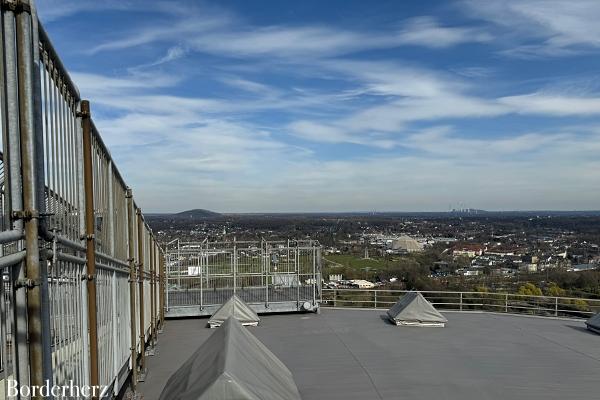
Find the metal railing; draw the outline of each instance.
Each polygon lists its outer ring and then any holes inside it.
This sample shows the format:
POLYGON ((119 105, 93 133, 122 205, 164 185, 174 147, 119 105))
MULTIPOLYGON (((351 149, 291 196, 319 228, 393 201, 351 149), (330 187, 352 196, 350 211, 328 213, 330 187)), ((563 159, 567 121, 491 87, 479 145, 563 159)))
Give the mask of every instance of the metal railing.
MULTIPOLYGON (((467 311, 483 311, 558 317, 588 318, 600 310, 600 299, 562 297, 550 296, 537 296, 503 293, 440 291, 421 291, 424 297, 440 310, 467 311)), ((401 297, 409 291, 403 290, 344 289, 322 289, 322 307, 331 307, 388 309, 401 297)))
POLYGON ((248 241, 210 242, 184 243, 176 240, 166 247, 166 272, 167 286, 165 307, 167 317, 212 315, 215 310, 235 293, 258 312, 265 313, 271 312, 316 311, 319 307, 321 267, 321 247, 316 241, 248 241))
POLYGON ((0 229, 0 310, 1 316, 0 399, 8 379, 16 379, 20 385, 43 386, 47 380, 56 385, 90 385, 108 387, 113 394, 118 393, 126 379, 131 375, 133 386, 144 375, 147 346, 152 347, 164 318, 164 256, 152 233, 93 122, 88 101, 82 99, 38 19, 33 0, 3 0, 0 22, 0 59, 2 139, 3 156, 0 165, 1 208, 0 229))

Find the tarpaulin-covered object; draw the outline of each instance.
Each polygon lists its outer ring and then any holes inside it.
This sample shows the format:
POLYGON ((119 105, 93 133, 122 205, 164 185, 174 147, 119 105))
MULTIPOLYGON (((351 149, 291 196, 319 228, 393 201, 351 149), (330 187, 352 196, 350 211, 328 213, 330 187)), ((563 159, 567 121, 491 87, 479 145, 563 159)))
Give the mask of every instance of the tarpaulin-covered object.
POLYGON ((586 324, 588 329, 597 333, 600 334, 600 313, 598 313, 586 321, 586 324))
POLYGON ((435 309, 431 303, 424 298, 420 292, 408 292, 394 304, 394 306, 387 311, 388 318, 397 325, 420 326, 432 326, 443 327, 447 321, 445 317, 435 309))
POLYGON ((234 318, 230 317, 217 329, 169 379, 160 396, 160 400, 302 400, 291 373, 286 366, 255 337, 234 318))
POLYGON ((260 319, 255 311, 251 308, 241 299, 235 294, 231 298, 220 307, 211 317, 208 322, 211 328, 219 327, 224 321, 230 317, 234 317, 236 319, 243 325, 250 326, 255 326, 259 324, 260 319))

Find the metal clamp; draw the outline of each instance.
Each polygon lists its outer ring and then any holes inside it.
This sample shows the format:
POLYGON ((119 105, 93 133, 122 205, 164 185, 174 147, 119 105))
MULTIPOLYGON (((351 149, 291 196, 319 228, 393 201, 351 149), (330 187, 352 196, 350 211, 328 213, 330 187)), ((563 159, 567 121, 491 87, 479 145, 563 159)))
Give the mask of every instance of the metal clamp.
POLYGON ((18 210, 12 212, 12 217, 15 219, 25 219, 23 220, 39 219, 40 215, 40 213, 36 210, 18 210))
POLYGON ((15 282, 15 286, 17 289, 20 288, 24 288, 31 289, 37 286, 41 286, 41 281, 32 279, 25 278, 27 279, 20 279, 15 282))

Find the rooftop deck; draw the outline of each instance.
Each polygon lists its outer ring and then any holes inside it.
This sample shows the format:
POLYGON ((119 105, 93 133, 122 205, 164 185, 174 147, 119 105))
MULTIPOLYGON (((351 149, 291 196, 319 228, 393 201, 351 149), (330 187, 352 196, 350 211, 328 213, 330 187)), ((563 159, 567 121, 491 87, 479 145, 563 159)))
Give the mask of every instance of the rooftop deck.
MULTIPOLYGON (((423 328, 397 327, 382 320, 382 310, 354 310, 324 309, 321 314, 262 315, 260 325, 249 329, 286 364, 293 374, 303 400, 346 399, 473 399, 596 399, 600 390, 600 335, 588 332, 582 320, 567 320, 486 313, 444 313, 450 321, 445 328, 423 328)), ((169 377, 214 330, 206 328, 207 319, 168 320, 160 337, 156 356, 148 358, 148 376, 139 388, 145 400, 157 399, 169 377)))

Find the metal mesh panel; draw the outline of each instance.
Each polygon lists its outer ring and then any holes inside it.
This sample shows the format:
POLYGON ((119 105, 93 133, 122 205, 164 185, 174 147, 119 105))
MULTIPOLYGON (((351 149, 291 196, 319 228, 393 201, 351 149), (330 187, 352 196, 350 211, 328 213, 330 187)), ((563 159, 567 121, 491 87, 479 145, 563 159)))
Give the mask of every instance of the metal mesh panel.
POLYGON ((311 242, 233 242, 225 243, 179 243, 166 252, 167 272, 167 316, 194 315, 209 315, 218 306, 224 303, 235 293, 246 302, 253 305, 261 312, 295 311, 316 309, 320 278, 320 247, 311 242))

